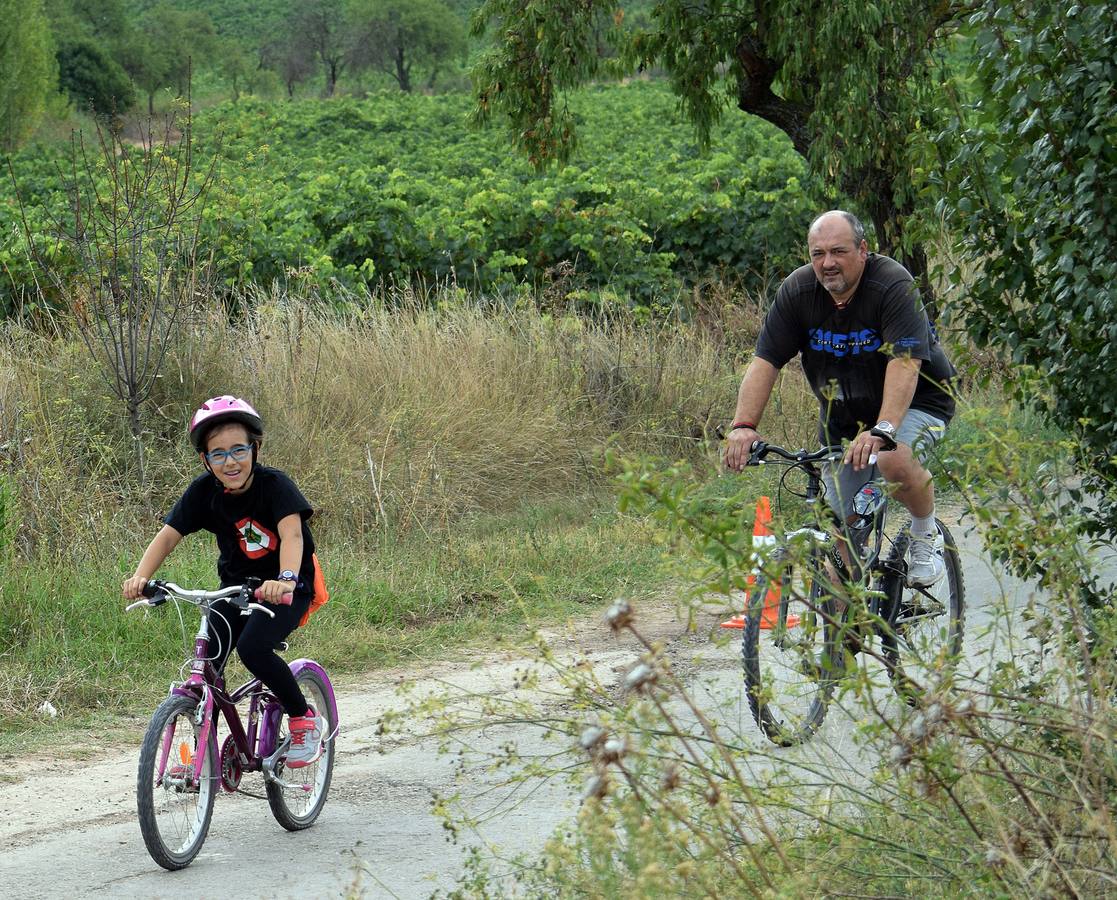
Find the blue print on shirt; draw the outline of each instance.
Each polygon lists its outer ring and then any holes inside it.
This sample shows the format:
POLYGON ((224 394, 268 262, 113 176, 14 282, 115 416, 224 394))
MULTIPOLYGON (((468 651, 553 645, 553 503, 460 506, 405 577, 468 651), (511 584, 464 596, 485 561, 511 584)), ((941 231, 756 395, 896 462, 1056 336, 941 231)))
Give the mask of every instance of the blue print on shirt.
POLYGON ((837 333, 819 328, 810 329, 809 335, 811 340, 810 346, 812 350, 825 352, 836 357, 842 357, 875 351, 881 347, 882 341, 876 331, 872 329, 867 329, 850 333, 837 333))

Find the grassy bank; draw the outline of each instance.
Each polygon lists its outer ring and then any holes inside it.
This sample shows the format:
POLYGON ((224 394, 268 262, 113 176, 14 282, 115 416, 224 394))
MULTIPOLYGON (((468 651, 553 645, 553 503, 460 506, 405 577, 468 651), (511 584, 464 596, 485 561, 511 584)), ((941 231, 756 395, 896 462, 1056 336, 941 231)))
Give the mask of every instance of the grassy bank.
MULTIPOLYGON (((325 551, 331 602, 290 639, 295 654, 315 657, 329 668, 339 686, 361 673, 400 663, 421 664, 455 655, 460 649, 492 644, 495 639, 517 644, 532 624, 597 613, 617 593, 639 596, 655 590, 663 577, 658 565, 662 551, 651 531, 588 498, 583 502, 551 503, 497 519, 482 518, 435 543, 420 535, 384 542, 374 551, 352 545, 333 545, 325 551)), ((114 714, 142 716, 154 706, 188 654, 197 622, 197 611, 188 606, 125 614, 119 590, 120 577, 143 549, 135 540, 131 548, 122 545, 116 559, 94 560, 84 572, 68 567, 5 565, 0 624, 6 647, 0 666, 0 698, 6 721, 0 732, 0 752, 69 727, 83 728, 94 716, 108 723, 114 714), (36 710, 45 700, 61 713, 61 719, 47 719, 36 710)), ((214 554, 210 540, 194 536, 179 548, 160 574, 185 586, 213 586, 214 554)), ((229 667, 232 679, 247 677, 238 661, 229 667)))
MULTIPOLYGON (((460 646, 518 635, 527 623, 593 613, 614 597, 651 591, 665 577, 655 566, 664 548, 641 520, 618 515, 606 450, 701 462, 707 459, 703 436, 733 402, 739 362, 718 329, 555 316, 531 308, 494 315, 448 292, 419 298, 405 293, 371 298, 362 312, 339 315, 328 298, 277 294, 244 298, 251 313, 232 318, 216 305, 195 308, 176 334, 142 414, 142 434, 132 435, 122 402, 109 390, 105 369, 74 334, 8 325, 0 345, 0 475, 3 501, 0 522, 0 706, 8 739, 43 725, 38 707, 49 700, 69 722, 106 710, 147 710, 175 675, 196 622, 192 611, 123 615, 119 587, 178 494, 199 469, 185 438, 185 422, 202 398, 229 391, 251 398, 268 423, 262 459, 291 473, 316 509, 313 526, 334 599, 298 638, 296 647, 343 674, 450 654, 460 646)), ((188 538, 160 573, 182 584, 213 585, 215 552, 209 535, 188 538)), ((738 297, 733 338, 747 342, 756 319, 753 301, 738 297)), ((793 407, 801 398, 801 386, 785 392, 793 407)))

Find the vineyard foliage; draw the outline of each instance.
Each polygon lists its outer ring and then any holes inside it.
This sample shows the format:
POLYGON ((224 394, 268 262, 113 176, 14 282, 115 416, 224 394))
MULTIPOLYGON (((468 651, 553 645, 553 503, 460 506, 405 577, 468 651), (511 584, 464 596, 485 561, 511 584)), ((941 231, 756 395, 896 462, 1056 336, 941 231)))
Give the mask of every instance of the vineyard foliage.
MULTIPOLYGON (((782 133, 756 118, 728 117, 708 154, 703 154, 665 85, 637 82, 588 90, 573 99, 582 137, 578 152, 565 168, 537 174, 499 131, 469 128, 470 97, 379 94, 366 99, 270 103, 256 100, 220 106, 199 114, 194 122, 196 170, 216 157, 216 179, 205 211, 200 258, 213 258, 213 277, 229 289, 295 279, 356 288, 419 278, 490 292, 550 284, 560 270, 562 286, 575 303, 647 306, 704 276, 737 278, 753 285, 786 272, 800 261, 802 237, 819 203, 812 195, 802 160, 782 133)), ((63 149, 34 148, 13 159, 15 179, 36 243, 49 254, 56 220, 67 211, 67 156, 63 149)), ((0 204, 3 312, 30 300, 34 274, 19 228, 19 210, 8 184, 0 204)), ((70 265, 57 251, 51 265, 70 265)))

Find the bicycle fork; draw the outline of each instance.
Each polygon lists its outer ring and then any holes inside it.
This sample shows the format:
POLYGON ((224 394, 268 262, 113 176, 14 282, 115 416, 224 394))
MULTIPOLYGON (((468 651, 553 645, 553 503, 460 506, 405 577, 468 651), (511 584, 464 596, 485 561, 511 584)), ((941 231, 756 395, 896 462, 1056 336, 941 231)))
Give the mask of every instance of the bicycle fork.
MULTIPOLYGON (((171 688, 171 695, 187 697, 197 701, 191 720, 200 729, 196 741, 191 734, 190 743, 194 745, 188 748, 186 742, 179 743, 179 760, 171 765, 172 779, 177 765, 182 767, 184 779, 183 787, 192 788, 200 785, 202 770, 209 744, 209 736, 213 726, 213 699, 208 685, 201 681, 197 684, 192 684, 193 676, 185 684, 171 688), (188 686, 196 688, 189 691, 188 686)), ((157 772, 158 784, 166 785, 167 768, 175 741, 176 723, 164 733, 157 772)))

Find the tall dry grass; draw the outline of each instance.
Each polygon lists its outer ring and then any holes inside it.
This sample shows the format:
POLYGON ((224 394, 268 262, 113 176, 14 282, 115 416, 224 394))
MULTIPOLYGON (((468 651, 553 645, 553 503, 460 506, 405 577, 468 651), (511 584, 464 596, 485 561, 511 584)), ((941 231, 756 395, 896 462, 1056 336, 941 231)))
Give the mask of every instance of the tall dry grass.
MULTIPOLYGON (((0 468, 6 485, 8 537, 21 554, 77 555, 118 546, 120 535, 147 534, 200 467, 186 440, 185 423, 202 399, 228 392, 251 399, 267 424, 262 460, 290 471, 320 513, 317 528, 358 543, 416 531, 442 530, 479 513, 498 513, 532 502, 599 491, 605 481, 602 460, 606 446, 678 459, 698 453, 713 424, 731 415, 742 358, 737 347, 749 345, 759 323, 759 305, 752 298, 719 299, 737 315, 732 349, 719 329, 680 319, 649 324, 621 316, 596 320, 541 312, 534 304, 497 312, 449 287, 420 294, 400 288, 372 298, 328 297, 276 290, 242 297, 231 307, 210 298, 184 321, 145 413, 143 484, 122 408, 75 336, 60 327, 44 334, 18 323, 7 323, 0 338, 0 468)), ((797 382, 783 393, 799 415, 803 389, 797 382)))
MULTIPOLYGON (((741 361, 715 329, 683 319, 653 325, 618 315, 597 321, 542 310, 534 301, 507 308, 446 288, 420 293, 400 289, 372 297, 324 296, 282 289, 240 297, 228 305, 210 297, 184 319, 144 414, 139 453, 125 411, 77 337, 59 319, 49 328, 11 321, 0 328, 0 710, 20 727, 45 698, 70 711, 147 702, 178 663, 183 641, 177 617, 124 617, 118 587, 189 480, 203 470, 186 437, 186 422, 201 400, 224 392, 248 397, 267 423, 262 460, 290 472, 316 510, 313 526, 335 600, 300 638, 301 648, 336 670, 366 668, 490 635, 517 632, 527 616, 559 616, 614 591, 630 593, 659 582, 657 544, 632 523, 599 513, 613 506, 614 482, 605 463, 607 448, 674 459, 705 459, 710 424, 731 415, 741 361)), ((159 573, 183 583, 209 584, 213 577, 213 547, 202 537, 180 548, 159 573)), ((741 302, 740 321, 758 324, 755 301, 741 302)), ((788 386, 786 397, 802 397, 802 386, 788 386)))

